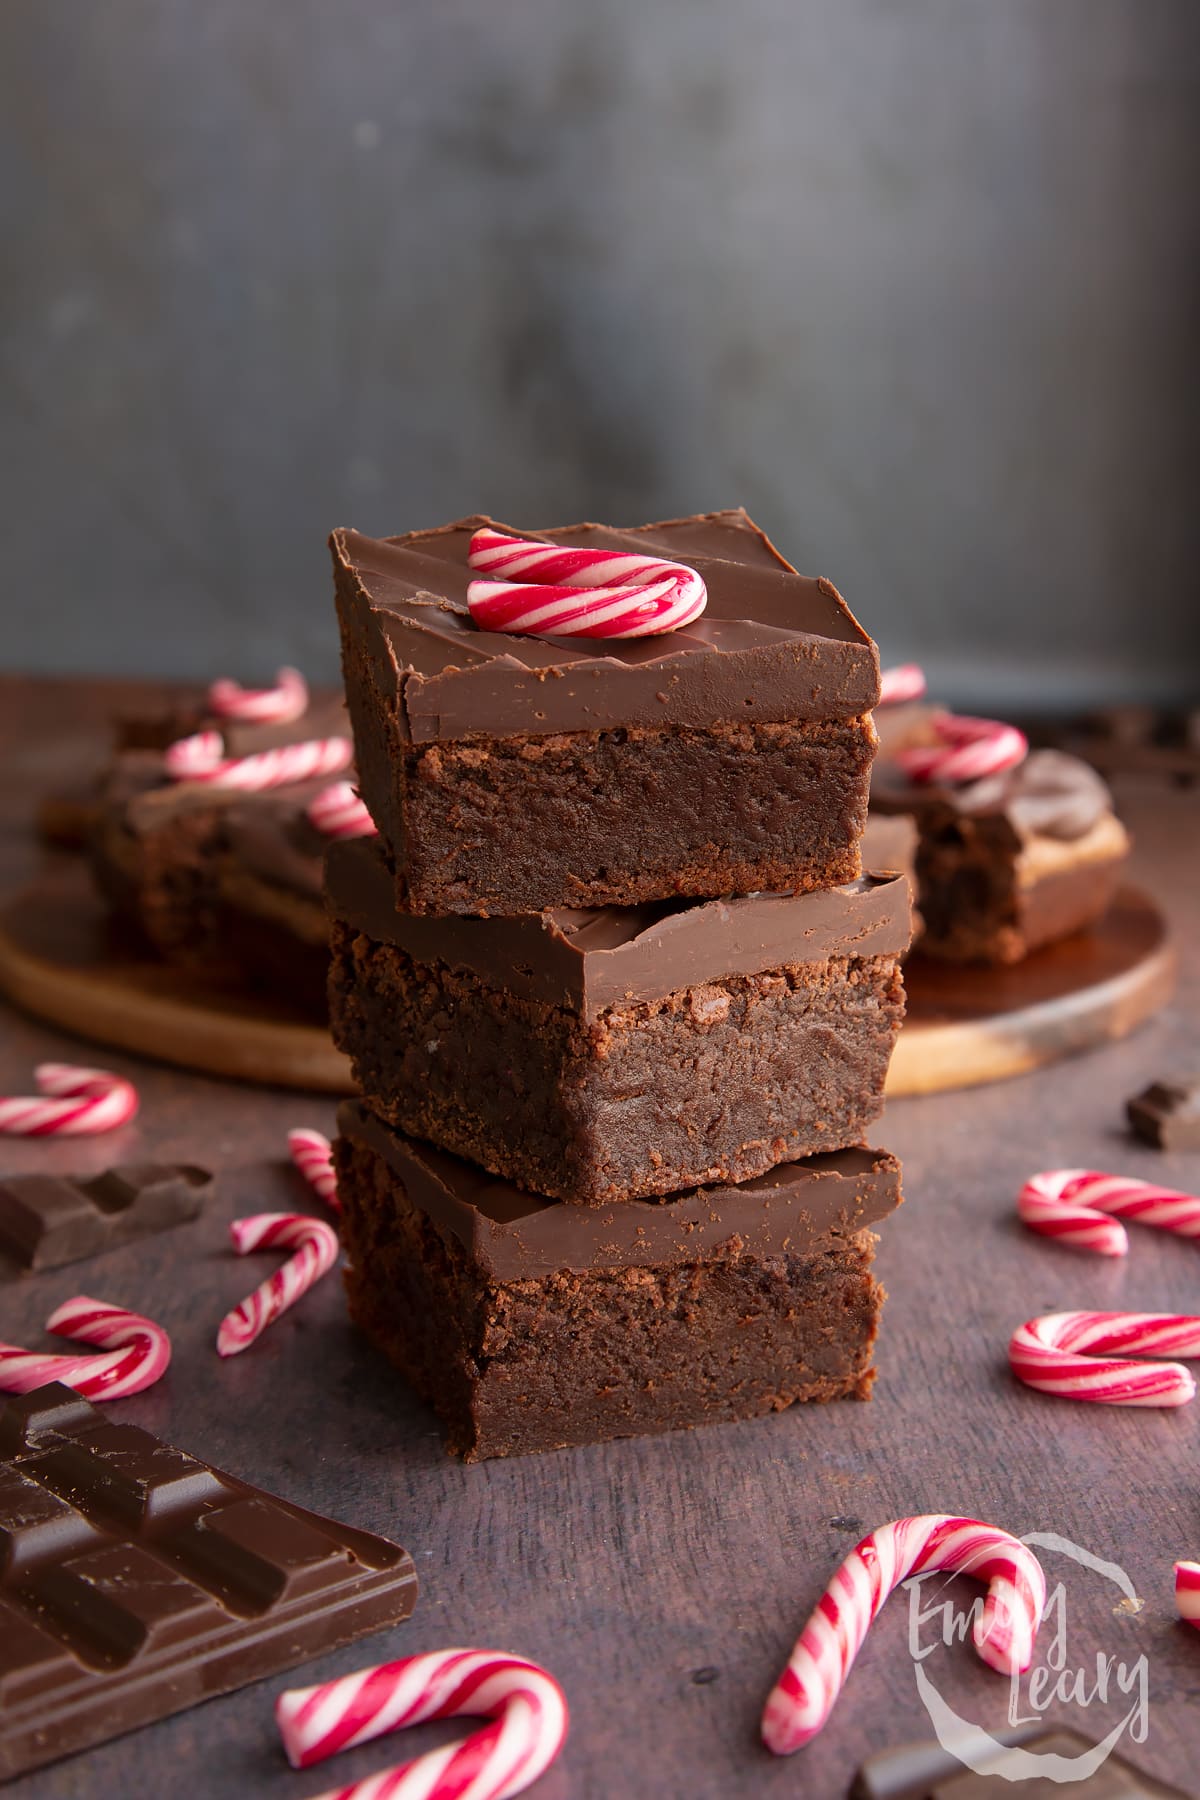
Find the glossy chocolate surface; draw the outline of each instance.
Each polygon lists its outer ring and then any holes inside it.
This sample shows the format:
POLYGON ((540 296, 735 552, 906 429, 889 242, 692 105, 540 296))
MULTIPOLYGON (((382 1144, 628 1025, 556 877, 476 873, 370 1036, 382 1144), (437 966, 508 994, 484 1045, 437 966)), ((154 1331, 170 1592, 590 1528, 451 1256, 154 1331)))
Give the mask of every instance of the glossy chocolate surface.
POLYGON ((214 1186, 208 1170, 188 1165, 135 1164, 117 1166, 95 1177, 75 1178, 33 1173, 0 1178, 0 1251, 25 1269, 51 1268, 89 1258, 137 1238, 190 1221, 199 1215, 214 1186))
POLYGON ((393 943, 418 962, 467 967, 490 984, 526 998, 572 1007, 590 1019, 613 1005, 655 999, 709 981, 842 955, 863 957, 902 953, 910 943, 911 921, 907 884, 901 875, 865 876, 839 887, 801 895, 763 894, 733 899, 576 910, 558 909, 512 917, 427 916, 397 913, 391 875, 376 840, 358 839, 332 845, 326 863, 326 891, 331 914, 378 942, 393 943))
POLYGON ((760 1257, 804 1252, 826 1235, 846 1236, 885 1217, 901 1203, 900 1164, 887 1152, 856 1147, 783 1165, 739 1185, 702 1187, 661 1201, 628 1201, 592 1207, 549 1201, 387 1127, 357 1101, 340 1106, 337 1125, 343 1136, 372 1149, 389 1164, 412 1204, 424 1211, 441 1231, 458 1237, 491 1280, 510 1281, 566 1269, 585 1273, 606 1268, 651 1267, 696 1261, 737 1239, 739 1246, 760 1257))
POLYGON ((496 522, 480 515, 429 531, 381 540, 340 528, 331 537, 338 600, 347 641, 366 641, 380 695, 395 703, 402 735, 415 743, 645 726, 710 726, 716 721, 776 722, 857 717, 875 706, 879 685, 878 654, 831 582, 800 576, 740 508, 624 530, 589 523, 517 535, 538 541, 656 554, 689 564, 703 576, 708 592, 707 610, 693 625, 672 633, 632 640, 545 639, 487 632, 476 627, 467 609, 468 549, 473 530, 496 522))
POLYGON ((53 1383, 9 1401, 0 1414, 0 1781, 279 1671, 410 1615, 416 1600, 416 1578, 411 1559, 399 1545, 298 1508, 186 1454, 136 1426, 119 1424, 64 1385, 53 1383))

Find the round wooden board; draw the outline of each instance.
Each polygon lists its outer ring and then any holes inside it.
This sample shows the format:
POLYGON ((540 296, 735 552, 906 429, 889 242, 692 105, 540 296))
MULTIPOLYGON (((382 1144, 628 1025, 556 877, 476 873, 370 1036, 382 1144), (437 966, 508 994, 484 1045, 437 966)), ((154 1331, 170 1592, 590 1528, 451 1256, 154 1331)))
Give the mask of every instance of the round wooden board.
POLYGON ((1133 886, 1121 887, 1107 915, 1095 928, 1036 952, 1011 968, 987 968, 936 962, 916 955, 906 962, 907 1015, 891 1063, 886 1091, 889 1096, 923 1094, 976 1085, 1015 1076, 1127 1034, 1165 1004, 1174 988, 1176 956, 1163 916, 1148 895, 1133 886))
POLYGON ((229 994, 205 985, 202 978, 141 956, 112 937, 104 907, 93 892, 86 867, 74 861, 40 878, 0 908, 0 992, 32 1014, 87 1038, 205 1073, 259 1083, 340 1094, 354 1092, 347 1059, 335 1049, 326 1031, 268 997, 229 994))
MULTIPOLYGON (((267 1084, 336 1093, 353 1092, 348 1064, 322 1029, 269 1000, 221 993, 185 974, 115 944, 83 866, 73 863, 49 873, 0 908, 0 991, 29 1012, 80 1035, 206 1073, 267 1084)), ((1162 916, 1146 894, 1127 886, 1097 929, 1042 951, 1009 969, 992 970, 933 963, 916 956, 907 963, 908 1014, 891 1065, 887 1088, 889 1096, 928 1093, 1008 1078, 1127 1033, 1165 1003, 1173 986, 1175 959, 1162 916)))

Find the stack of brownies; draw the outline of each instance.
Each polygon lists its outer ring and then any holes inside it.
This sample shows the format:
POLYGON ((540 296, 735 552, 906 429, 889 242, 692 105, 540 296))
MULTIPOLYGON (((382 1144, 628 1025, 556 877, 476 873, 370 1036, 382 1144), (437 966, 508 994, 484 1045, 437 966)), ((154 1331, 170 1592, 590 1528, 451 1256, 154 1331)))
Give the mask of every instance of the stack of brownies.
POLYGON ((704 616, 671 634, 628 639, 541 638, 481 631, 468 612, 469 546, 482 518, 386 541, 338 530, 332 540, 347 692, 361 792, 380 834, 332 845, 325 870, 333 952, 330 999, 335 1040, 350 1056, 362 1099, 342 1106, 336 1155, 352 1317, 446 1422, 450 1447, 472 1460, 761 1414, 801 1400, 867 1396, 883 1291, 871 1274, 875 1225, 901 1201, 897 1160, 860 1145, 878 1111, 904 998, 899 964, 911 932, 905 879, 859 874, 879 679, 877 651, 829 582, 800 577, 740 510, 618 531, 588 524, 525 536, 532 541, 650 555, 688 564, 708 587, 704 616))

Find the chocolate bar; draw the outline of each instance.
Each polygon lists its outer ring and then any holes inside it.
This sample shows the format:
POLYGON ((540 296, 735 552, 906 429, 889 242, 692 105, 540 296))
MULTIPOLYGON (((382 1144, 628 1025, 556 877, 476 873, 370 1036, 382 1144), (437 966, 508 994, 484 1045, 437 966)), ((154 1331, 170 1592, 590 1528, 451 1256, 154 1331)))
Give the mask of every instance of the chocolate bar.
POLYGON ((9 1402, 0 1415, 0 1781, 15 1776, 280 1671, 408 1617, 416 1600, 416 1575, 407 1552, 386 1539, 342 1525, 265 1493, 130 1425, 118 1424, 63 1384, 52 1383, 9 1402))
POLYGON ((197 1218, 212 1191, 213 1177, 207 1170, 189 1165, 134 1164, 117 1166, 97 1176, 84 1179, 33 1173, 0 1179, 0 1247, 24 1269, 45 1269, 79 1261, 133 1240, 197 1218))
POLYGON ((1126 1102, 1127 1117, 1132 1130, 1141 1139, 1157 1148, 1170 1151, 1200 1149, 1200 1075, 1172 1077, 1155 1082, 1126 1102))

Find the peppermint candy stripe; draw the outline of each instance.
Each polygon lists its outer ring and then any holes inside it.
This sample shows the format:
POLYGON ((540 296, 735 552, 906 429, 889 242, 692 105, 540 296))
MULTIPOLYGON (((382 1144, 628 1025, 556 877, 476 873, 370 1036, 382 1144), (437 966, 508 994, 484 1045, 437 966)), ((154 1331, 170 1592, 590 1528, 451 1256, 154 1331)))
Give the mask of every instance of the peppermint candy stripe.
POLYGON ((1195 1396, 1194 1377, 1178 1363, 1127 1361, 1124 1356, 1149 1352, 1200 1358, 1200 1318, 1168 1314, 1070 1312, 1046 1315, 1026 1322, 1013 1336, 1009 1345, 1009 1363, 1016 1378, 1038 1391, 1058 1397, 1119 1406, 1173 1407, 1185 1404, 1195 1396), (1094 1352, 1124 1352, 1121 1358, 1106 1358, 1094 1352))
POLYGON ((96 1135, 121 1127, 136 1115, 139 1105, 137 1091, 127 1079, 103 1070, 60 1063, 41 1063, 33 1071, 38 1096, 13 1096, 0 1098, 0 1136, 96 1135))
POLYGON ((14 1345, 0 1344, 0 1391, 22 1394, 58 1380, 87 1398, 106 1402, 139 1393, 157 1382, 171 1362, 171 1344, 167 1332, 153 1321, 128 1310, 80 1295, 59 1306, 46 1321, 47 1332, 78 1342, 97 1346, 107 1354, 67 1355, 27 1351, 14 1345))
POLYGON ((879 705, 883 706, 912 701, 920 698, 926 692, 926 678, 922 668, 915 664, 904 664, 881 671, 881 681, 879 705))
POLYGON ((467 601, 473 620, 483 629, 520 635, 626 638, 667 633, 693 622, 705 609, 708 594, 701 576, 687 565, 635 554, 538 544, 483 528, 472 535, 468 564, 490 578, 469 583, 467 601))
POLYGON ((224 758, 221 733, 214 731, 202 731, 168 746, 164 756, 166 772, 173 780, 205 783, 218 788, 245 791, 259 791, 339 773, 349 765, 352 757, 352 740, 342 736, 308 740, 233 759, 224 758))
POLYGON ((337 1262, 338 1237, 329 1224, 300 1214, 266 1213, 234 1220, 229 1228, 235 1253, 242 1255, 264 1248, 284 1247, 295 1251, 288 1261, 224 1318, 218 1328, 217 1351, 224 1358, 243 1352, 274 1321, 292 1306, 337 1262))
POLYGON ((913 783, 966 783, 1003 772, 1020 764, 1028 753, 1028 743, 1023 733, 1012 726, 1001 722, 949 714, 939 714, 930 723, 939 742, 931 746, 913 746, 895 752, 894 761, 913 783))
POLYGON ((1175 1594, 1178 1613, 1181 1619, 1200 1630, 1200 1562, 1181 1561, 1175 1564, 1175 1594))
POLYGON ((537 1665, 491 1650, 456 1649, 399 1659, 317 1686, 285 1691, 276 1702, 276 1719, 291 1766, 302 1768, 393 1731, 435 1719, 475 1715, 494 1721, 462 1740, 349 1786, 327 1792, 320 1800, 505 1800, 529 1787, 555 1760, 568 1734, 567 1702, 555 1680, 537 1665))
POLYGON ((319 1196, 334 1210, 340 1210, 336 1177, 333 1165, 331 1140, 312 1128, 297 1128, 288 1132, 289 1152, 294 1165, 319 1196))
POLYGON ((1019 1219, 1031 1229, 1074 1247, 1117 1258, 1128 1254, 1128 1237, 1120 1218, 1192 1238, 1200 1238, 1200 1198, 1147 1182, 1091 1170, 1057 1168, 1034 1175, 1023 1186, 1016 1201, 1019 1219))
POLYGON ((349 781, 333 782, 312 799, 307 808, 307 818, 322 833, 336 839, 352 838, 377 834, 377 828, 368 810, 349 781))
POLYGON ((864 1538, 837 1571, 796 1644, 784 1672, 767 1701, 761 1721, 762 1740, 777 1755, 791 1754, 817 1736, 829 1717, 870 1626, 895 1586, 910 1576, 936 1570, 969 1574, 987 1584, 987 1598, 971 1634, 980 1659, 1003 1675, 1029 1667, 1046 1594, 1044 1574, 1033 1552, 1009 1533, 976 1520, 946 1515, 923 1515, 886 1524, 864 1538))
POLYGON ((248 689, 231 680, 223 678, 213 682, 208 691, 208 708, 216 717, 244 723, 289 723, 301 717, 307 709, 309 696, 305 678, 295 668, 285 667, 278 671, 274 688, 248 689))

